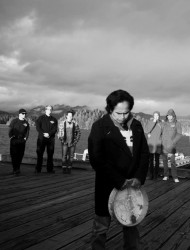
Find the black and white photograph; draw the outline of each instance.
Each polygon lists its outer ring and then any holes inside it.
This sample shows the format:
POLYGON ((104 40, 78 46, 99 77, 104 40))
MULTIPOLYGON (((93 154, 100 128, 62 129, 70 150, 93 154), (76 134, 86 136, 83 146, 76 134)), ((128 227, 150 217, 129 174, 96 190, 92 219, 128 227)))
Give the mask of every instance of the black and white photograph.
POLYGON ((0 0, 0 250, 170 250, 190 250, 190 27, 190 1, 186 0, 0 0))

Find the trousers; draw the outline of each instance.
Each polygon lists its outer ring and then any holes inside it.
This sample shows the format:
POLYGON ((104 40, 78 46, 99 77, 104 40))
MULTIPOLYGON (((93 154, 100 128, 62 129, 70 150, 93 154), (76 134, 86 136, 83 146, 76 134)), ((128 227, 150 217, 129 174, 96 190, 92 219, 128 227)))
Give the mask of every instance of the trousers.
MULTIPOLYGON (((107 216, 101 216, 95 215, 94 221, 93 222, 92 235, 91 242, 92 250, 103 250, 105 249, 106 241, 106 235, 108 230, 110 226, 111 221, 111 217, 107 216)), ((140 237, 139 232, 137 226, 129 227, 123 226, 123 249, 126 250, 139 250, 140 248, 140 237)))
MULTIPOLYGON (((173 179, 177 178, 177 171, 175 159, 175 154, 171 154, 170 158, 171 166, 171 172, 173 179)), ((168 154, 163 153, 162 155, 164 170, 164 176, 169 177, 169 173, 168 162, 168 158, 169 160, 168 154)))
POLYGON ((66 144, 62 143, 62 164, 63 166, 72 167, 73 159, 74 159, 75 147, 74 145, 70 146, 67 145, 69 144, 66 144))
POLYGON ((13 170, 13 171, 17 171, 20 170, 20 166, 24 155, 25 149, 25 140, 23 139, 12 138, 10 142, 10 153, 12 162, 13 170))
POLYGON ((55 138, 38 138, 37 141, 37 151, 36 149, 37 157, 37 162, 36 169, 37 171, 41 171, 43 162, 43 155, 46 147, 47 149, 47 170, 48 172, 53 170, 53 156, 54 152, 55 138))
POLYGON ((149 175, 152 180, 154 178, 157 179, 159 170, 159 162, 160 154, 156 153, 150 153, 149 164, 149 175))

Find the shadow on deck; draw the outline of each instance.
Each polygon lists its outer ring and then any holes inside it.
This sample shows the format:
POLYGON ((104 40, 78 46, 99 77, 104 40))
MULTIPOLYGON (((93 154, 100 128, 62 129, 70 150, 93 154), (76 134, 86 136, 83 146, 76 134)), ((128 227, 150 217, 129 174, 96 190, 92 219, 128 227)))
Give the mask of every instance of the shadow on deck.
MULTIPOLYGON (((12 169, 11 164, 0 162, 0 250, 20 250, 24 249, 33 250, 55 250, 62 249, 69 250, 82 249, 80 250, 91 249, 89 244, 91 233, 92 221, 94 214, 94 172, 90 170, 75 168, 71 175, 63 175, 61 168, 55 168, 56 172, 55 174, 42 173, 37 175, 34 174, 34 166, 25 164, 21 166, 22 173, 18 178, 11 175, 12 169)), ((190 182, 188 178, 181 178, 179 183, 175 183, 171 180, 167 181, 163 181, 161 179, 154 181, 147 180, 145 187, 149 197, 149 210, 146 217, 139 226, 143 250, 154 250, 158 249, 167 250, 185 250, 190 249, 190 182)), ((121 227, 117 224, 113 222, 108 234, 107 249, 111 250, 118 249, 122 249, 121 242, 122 240, 121 227)))

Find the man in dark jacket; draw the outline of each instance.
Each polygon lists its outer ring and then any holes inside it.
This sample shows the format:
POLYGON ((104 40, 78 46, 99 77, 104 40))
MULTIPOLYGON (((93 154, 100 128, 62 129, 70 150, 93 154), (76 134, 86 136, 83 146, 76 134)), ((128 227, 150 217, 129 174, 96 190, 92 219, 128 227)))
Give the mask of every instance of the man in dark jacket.
MULTIPOLYGON (((134 188, 138 188, 145 182, 149 161, 149 151, 147 143, 141 123, 135 119, 133 117, 131 113, 134 103, 133 97, 127 92, 123 90, 118 90, 111 93, 106 100, 107 104, 106 109, 108 113, 93 124, 88 141, 89 158, 92 166, 96 172, 95 185, 95 217, 93 225, 92 242, 92 249, 94 250, 105 249, 106 235, 110 225, 111 219, 108 209, 108 202, 111 191, 115 188, 121 190, 127 187, 127 183, 131 182, 134 188)), ((137 227, 127 227, 123 227, 124 243, 124 249, 139 249, 139 233, 137 227)))
POLYGON ((52 116, 51 115, 53 108, 53 107, 49 105, 45 107, 45 114, 40 116, 37 120, 36 123, 36 128, 38 132, 37 147, 37 151, 36 149, 37 154, 37 158, 36 173, 40 173, 42 168, 43 159, 43 155, 46 147, 47 147, 47 172, 50 173, 54 173, 53 166, 53 158, 55 142, 55 135, 57 131, 58 123, 56 118, 52 116))
POLYGON ((12 161, 13 169, 13 174, 16 176, 20 174, 20 166, 24 155, 25 149, 25 145, 29 135, 30 126, 26 119, 26 110, 24 109, 20 109, 19 112, 19 117, 12 120, 12 121, 9 127, 10 149, 10 153, 12 161))

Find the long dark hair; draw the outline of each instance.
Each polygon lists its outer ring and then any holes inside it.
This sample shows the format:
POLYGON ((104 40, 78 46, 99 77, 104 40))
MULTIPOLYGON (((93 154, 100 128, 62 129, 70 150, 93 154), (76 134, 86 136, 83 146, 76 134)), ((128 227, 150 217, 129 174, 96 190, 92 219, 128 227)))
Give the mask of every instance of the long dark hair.
POLYGON ((128 102, 129 106, 129 108, 131 111, 134 105, 134 99, 127 91, 121 90, 117 90, 109 94, 107 98, 106 97, 106 101, 107 105, 105 109, 106 109, 106 110, 109 114, 112 113, 112 112, 117 104, 125 101, 128 102))

